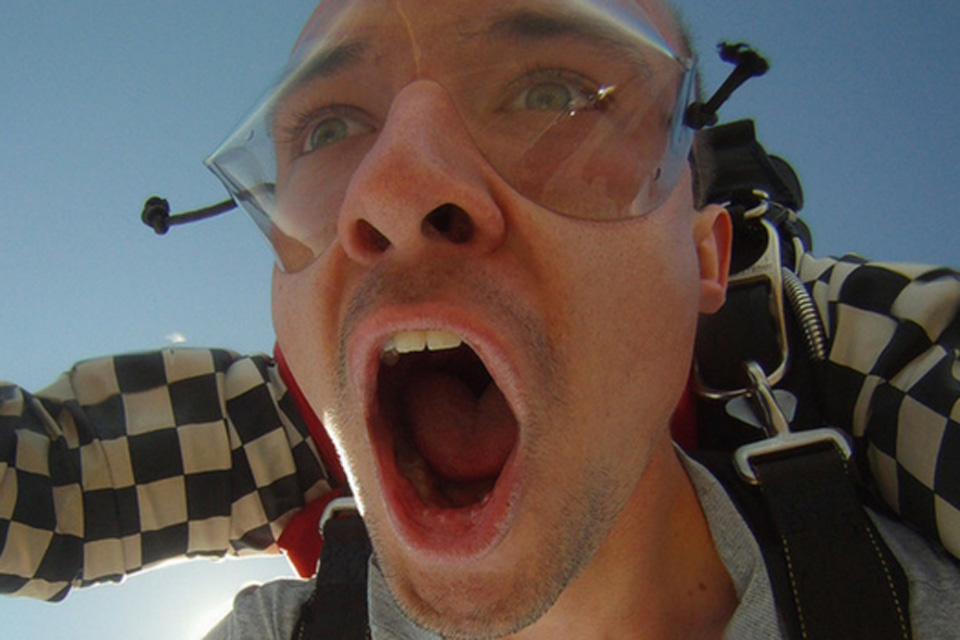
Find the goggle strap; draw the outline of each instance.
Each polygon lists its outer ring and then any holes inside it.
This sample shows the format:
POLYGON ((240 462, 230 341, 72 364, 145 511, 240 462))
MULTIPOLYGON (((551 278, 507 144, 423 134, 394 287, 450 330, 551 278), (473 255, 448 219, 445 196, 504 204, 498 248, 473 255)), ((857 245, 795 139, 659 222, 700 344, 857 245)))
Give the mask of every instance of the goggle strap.
POLYGON ((188 223, 216 216, 234 209, 238 206, 232 198, 203 208, 171 215, 169 203, 165 198, 154 196, 146 201, 141 216, 142 222, 153 229, 159 235, 166 234, 170 226, 188 223))
POLYGON ((721 86, 706 103, 696 102, 689 107, 685 115, 685 124, 694 130, 698 130, 715 125, 718 121, 717 113, 720 108, 738 88, 751 78, 764 75, 769 69, 769 64, 767 60, 745 43, 732 44, 721 42, 718 46, 720 56, 722 60, 737 65, 721 86))

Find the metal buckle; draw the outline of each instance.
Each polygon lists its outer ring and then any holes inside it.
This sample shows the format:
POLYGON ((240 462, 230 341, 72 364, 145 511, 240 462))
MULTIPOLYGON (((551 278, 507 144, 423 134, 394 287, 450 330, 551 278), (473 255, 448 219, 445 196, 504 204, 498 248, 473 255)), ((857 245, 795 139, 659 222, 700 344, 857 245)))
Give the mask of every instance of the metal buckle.
MULTIPOLYGON (((749 267, 729 277, 728 289, 752 286, 765 281, 769 288, 769 311, 775 322, 780 358, 778 365, 766 376, 770 384, 777 384, 784 376, 787 370, 789 354, 789 341, 785 319, 784 290, 779 237, 775 227, 761 216, 768 210, 769 201, 762 201, 759 205, 745 214, 746 218, 757 219, 767 233, 767 245, 763 254, 749 267)), ((747 388, 728 390, 710 387, 703 379, 699 372, 699 368, 694 366, 695 391, 702 397, 712 400, 725 400, 749 394, 751 390, 747 388)), ((758 191, 758 197, 764 193, 758 191)))
POLYGON ((788 422, 776 400, 768 378, 758 363, 749 361, 745 366, 752 385, 750 394, 761 414, 767 431, 768 438, 739 448, 734 453, 735 466, 740 476, 747 482, 754 485, 759 484, 752 462, 754 458, 776 453, 780 453, 818 443, 831 443, 846 460, 853 456, 850 445, 840 432, 831 428, 821 428, 796 432, 791 432, 788 422))
POLYGON ((334 499, 326 506, 319 522, 318 528, 322 537, 324 529, 327 522, 338 515, 350 511, 359 514, 359 510, 357 506, 356 501, 353 496, 347 496, 334 499))

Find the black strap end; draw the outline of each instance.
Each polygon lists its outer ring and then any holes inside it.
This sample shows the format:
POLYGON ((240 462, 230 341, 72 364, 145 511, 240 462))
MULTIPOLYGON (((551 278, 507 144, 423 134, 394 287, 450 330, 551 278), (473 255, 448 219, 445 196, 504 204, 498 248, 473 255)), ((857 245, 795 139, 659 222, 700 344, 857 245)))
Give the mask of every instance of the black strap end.
POLYGON ((170 209, 169 202, 165 199, 155 196, 147 200, 142 211, 141 218, 142 222, 153 229, 157 235, 165 235, 169 229, 170 209))

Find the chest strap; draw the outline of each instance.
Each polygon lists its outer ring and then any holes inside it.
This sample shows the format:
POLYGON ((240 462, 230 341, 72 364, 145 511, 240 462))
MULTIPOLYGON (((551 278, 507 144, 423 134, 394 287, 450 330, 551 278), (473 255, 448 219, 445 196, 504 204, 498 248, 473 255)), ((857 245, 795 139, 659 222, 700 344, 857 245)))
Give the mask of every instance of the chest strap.
MULTIPOLYGON (((794 446, 756 450, 739 463, 750 467, 751 479, 747 482, 728 453, 691 452, 692 456, 708 467, 722 483, 757 540, 767 568, 780 617, 789 639, 910 640, 908 583, 900 565, 865 512, 857 491, 853 470, 832 439, 811 438, 794 446)), ((368 564, 372 550, 363 521, 359 516, 337 517, 338 513, 354 509, 351 499, 336 500, 321 524, 325 539, 314 593, 303 606, 292 640, 363 640, 370 637, 367 601, 368 564)))

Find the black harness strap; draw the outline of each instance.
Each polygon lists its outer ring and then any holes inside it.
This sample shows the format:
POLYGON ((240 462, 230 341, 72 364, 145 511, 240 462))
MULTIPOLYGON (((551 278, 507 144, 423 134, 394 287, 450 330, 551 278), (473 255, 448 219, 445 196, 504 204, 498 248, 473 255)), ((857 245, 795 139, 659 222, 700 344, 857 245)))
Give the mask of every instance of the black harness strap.
POLYGON ((825 442, 751 459, 759 485, 749 485, 737 474, 728 455, 698 451, 694 457, 706 465, 721 481, 758 540, 773 588, 777 608, 789 639, 905 640, 911 638, 908 584, 902 569, 865 512, 855 486, 852 468, 835 447, 825 442))
POLYGON ((794 601, 795 622, 803 638, 850 638, 904 640, 910 639, 908 591, 904 574, 865 512, 854 488, 849 464, 831 445, 822 448, 780 458, 772 456, 755 460, 754 464, 764 501, 776 526, 785 560, 794 601))
POLYGON ((370 637, 368 618, 367 592, 368 565, 372 549, 364 523, 358 515, 328 519, 323 527, 324 541, 314 593, 302 606, 299 620, 291 640, 364 640, 370 637))

